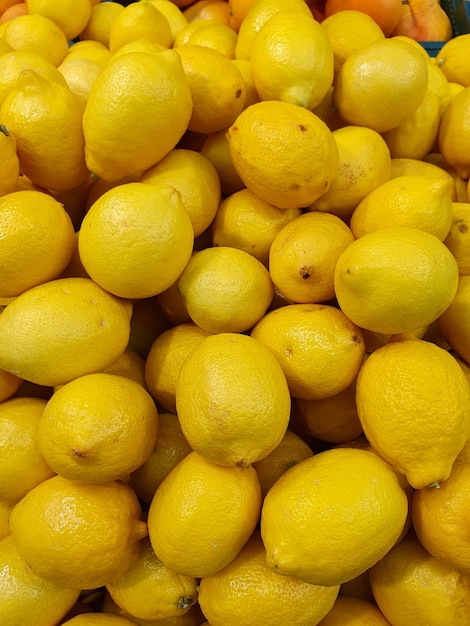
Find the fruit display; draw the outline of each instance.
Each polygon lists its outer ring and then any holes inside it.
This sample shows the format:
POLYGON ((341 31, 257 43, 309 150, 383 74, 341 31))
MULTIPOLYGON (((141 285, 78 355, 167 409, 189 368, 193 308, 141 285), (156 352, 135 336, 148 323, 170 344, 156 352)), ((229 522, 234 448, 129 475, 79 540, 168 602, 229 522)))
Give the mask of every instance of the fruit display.
POLYGON ((423 0, 0 0, 0 626, 470 626, 470 23, 463 3, 423 0))

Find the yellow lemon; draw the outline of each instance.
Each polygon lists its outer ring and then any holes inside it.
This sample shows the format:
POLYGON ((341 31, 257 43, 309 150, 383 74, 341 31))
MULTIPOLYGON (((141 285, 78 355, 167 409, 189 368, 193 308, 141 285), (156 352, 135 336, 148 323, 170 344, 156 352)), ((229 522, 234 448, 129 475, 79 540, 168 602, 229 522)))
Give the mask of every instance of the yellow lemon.
POLYGON ((167 568, 156 556, 147 537, 142 542, 138 560, 122 576, 105 586, 111 597, 123 610, 131 615, 143 620, 152 620, 178 617, 188 611, 197 600, 196 579, 190 576, 178 574, 167 568))
POLYGON ((455 192, 453 198, 457 201, 467 202, 468 198, 467 190, 468 182, 460 177, 457 169, 446 161, 441 153, 437 152, 432 152, 426 156, 424 162, 430 163, 436 165, 447 172, 452 178, 454 182, 455 192))
POLYGON ((454 202, 452 205, 452 222, 450 230, 444 241, 445 245, 449 248, 458 263, 460 275, 470 275, 470 203, 462 202, 454 202))
POLYGON ((221 197, 220 180, 216 168, 205 156, 193 150, 183 149, 174 149, 156 164, 144 172, 139 181, 147 183, 167 184, 172 186, 180 193, 183 204, 190 217, 195 238, 207 229, 212 222, 217 212, 221 197))
POLYGON ((449 478, 453 463, 470 435, 470 390, 465 376, 454 357, 444 349, 424 340, 410 339, 399 341, 393 341, 375 350, 364 363, 358 375, 356 398, 358 414, 366 437, 378 453, 407 477, 409 483, 417 490, 449 478), (408 419, 413 414, 413 420, 408 419))
POLYGON ((340 594, 337 598, 333 607, 326 616, 319 622, 319 626, 362 626, 366 624, 369 626, 390 626, 389 622, 377 606, 373 603, 361 598, 350 597, 340 594))
POLYGON ((269 454, 281 441, 287 429, 291 402, 287 382, 281 367, 269 349, 259 341, 249 336, 231 333, 220 333, 203 339, 188 355, 181 368, 176 387, 176 408, 183 432, 192 448, 210 461, 230 466, 245 467, 269 454))
POLYGON ((333 53, 322 28, 312 15, 306 15, 294 11, 281 11, 273 15, 262 27, 253 42, 250 58, 254 84, 261 100, 278 100, 288 102, 311 109, 320 104, 333 83, 333 53))
POLYGON ((150 0, 150 2, 154 7, 158 9, 167 20, 170 27, 171 37, 173 43, 178 33, 188 24, 188 20, 181 9, 181 8, 172 2, 167 2, 167 0, 150 0))
POLYGON ((142 620, 130 615, 118 606, 111 597, 109 593, 105 592, 102 605, 102 611, 108 614, 117 615, 127 619, 139 626, 201 626, 201 622, 204 618, 200 609, 199 604, 195 604, 183 614, 176 617, 166 618, 159 620, 142 620))
MULTIPOLYGON (((405 158, 400 157, 391 159, 391 178, 394 178, 398 176, 409 175, 430 175, 431 177, 442 176, 446 174, 446 170, 430 160, 422 160, 411 158, 405 158)), ((452 193, 452 198, 455 202, 455 191, 453 188, 452 193)))
POLYGON ((102 71, 103 67, 91 59, 69 56, 57 67, 64 77, 70 90, 81 99, 83 107, 85 105, 92 87, 95 82, 102 71))
POLYGON ((147 388, 155 400, 168 411, 175 413, 176 409, 175 397, 178 375, 185 358, 196 345, 211 333, 191 322, 176 325, 162 332, 155 340, 151 346, 145 362, 145 375, 147 388))
POLYGON ((269 254, 269 270, 272 281, 281 293, 290 300, 297 303, 316 303, 334 299, 334 275, 336 263, 343 252, 354 240, 353 231, 338 217, 329 213, 309 212, 301 215, 290 222, 277 234, 272 243, 269 254))
POLYGON ((33 573, 27 561, 20 557, 13 538, 9 536, 0 541, 0 592, 2 599, 0 607, 0 618, 3 623, 12 626, 21 626, 27 623, 33 623, 37 626, 48 626, 52 623, 59 623, 75 603, 79 596, 80 591, 45 579, 33 573))
POLYGON ((131 348, 127 347, 122 354, 117 357, 110 365, 103 370, 104 373, 111 374, 128 378, 138 383, 143 387, 145 387, 145 360, 138 352, 131 348))
POLYGON ((57 473, 70 480, 94 484, 115 480, 126 476, 144 462, 153 450, 158 435, 158 412, 150 395, 141 385, 125 377, 104 373, 95 373, 79 377, 56 390, 44 409, 39 423, 38 438, 39 448, 49 466, 57 473))
POLYGON ((133 302, 133 311, 131 319, 131 329, 128 348, 139 354, 141 358, 145 359, 153 342, 160 333, 167 329, 172 325, 170 321, 164 313, 160 305, 157 297, 138 300, 133 302))
POLYGON ((150 541, 155 553, 165 566, 176 573, 197 577, 208 576, 217 572, 230 563, 254 531, 259 518, 261 506, 261 489, 255 469, 251 466, 243 468, 216 465, 206 460, 195 452, 191 452, 176 465, 159 486, 152 500, 148 515, 148 526, 150 541))
POLYGON ((20 169, 17 151, 16 140, 5 125, 0 124, 0 173, 0 196, 15 191, 20 175, 20 169))
POLYGON ((194 237, 190 218, 184 207, 179 192, 167 183, 148 185, 137 182, 115 186, 99 198, 90 208, 81 225, 79 239, 79 252, 83 266, 92 279, 109 292, 124 298, 147 298, 162 292, 176 280, 185 267, 191 255, 194 237))
POLYGON ((199 28, 207 26, 209 24, 213 24, 218 23, 216 20, 203 18, 190 19, 187 24, 177 33, 173 41, 173 48, 177 48, 184 45, 188 44, 190 38, 195 31, 199 28))
POLYGON ((193 103, 192 114, 188 124, 188 129, 200 133, 206 134, 225 129, 232 124, 244 107, 246 92, 244 80, 239 70, 232 61, 217 50, 202 46, 188 44, 174 49, 181 59, 185 76, 189 84, 193 103))
POLYGON ((230 154, 236 170, 245 185, 265 201, 280 208, 300 208, 310 205, 328 190, 336 174, 339 163, 338 149, 331 132, 323 121, 311 111, 292 103, 276 101, 267 101, 257 103, 244 110, 237 118, 227 132, 230 154))
POLYGON ((379 186, 358 204, 352 215, 349 226, 357 239, 368 233, 379 229, 397 226, 412 227, 428 232, 443 241, 449 233, 452 221, 452 205, 451 196, 453 184, 451 178, 443 172, 442 176, 433 178, 421 175, 405 175, 395 177, 379 186))
POLYGON ((199 601, 205 616, 209 618, 211 626, 236 626, 249 623, 253 626, 274 626, 281 623, 303 626, 318 624, 321 619, 331 609, 338 593, 338 586, 322 586, 312 585, 288 576, 280 576, 267 567, 264 545, 256 532, 231 563, 221 571, 211 576, 203 577, 201 581, 199 601))
POLYGON ((123 616, 115 615, 106 613, 86 613, 77 615, 63 623, 65 626, 129 626, 136 623, 123 616))
POLYGON ((162 481, 179 462, 192 451, 182 432, 178 417, 171 413, 159 413, 159 428, 157 441, 153 450, 145 462, 130 474, 129 479, 130 484, 142 500, 149 505, 157 489, 162 481))
POLYGON ((334 56, 334 70, 336 74, 347 59, 351 54, 371 43, 384 39, 384 33, 375 21, 371 16, 363 12, 350 9, 346 9, 330 15, 321 22, 321 26, 325 34, 334 56))
POLYGON ((470 276, 462 275, 459 278, 457 291, 454 298, 450 304, 440 316, 438 321, 439 327, 447 341, 455 352, 468 363, 470 364, 470 330, 468 327, 468 318, 470 307, 470 276))
POLYGON ((299 463, 283 475, 266 495, 262 509, 261 532, 266 551, 267 564, 276 573, 294 577, 314 585, 334 586, 347 581, 363 572, 379 561, 394 545, 401 533, 407 517, 408 500, 393 469, 374 453, 367 450, 350 448, 335 448, 320 453, 299 463))
POLYGON ((60 476, 54 476, 32 489, 14 508, 10 517, 11 532, 19 553, 29 564, 33 572, 59 584, 77 589, 94 589, 120 577, 137 560, 140 540, 147 535, 147 525, 140 519, 141 508, 137 497, 131 488, 118 480, 98 485, 88 485, 69 481, 60 476))
POLYGON ((182 296, 189 314, 194 323, 209 332, 242 332, 251 328, 265 313, 271 303, 274 293, 273 285, 267 269, 261 262, 247 252, 231 247, 211 247, 197 252, 193 255, 184 269, 178 281, 178 288, 182 296))
POLYGON ((12 510, 15 504, 7 501, 0 499, 0 541, 9 535, 10 535, 9 522, 9 517, 12 510))
MULTIPOLYGON (((380 609, 390 623, 399 626, 426 621, 429 624, 452 624, 456 626, 464 626, 467 622, 470 609, 470 577, 462 575, 446 562, 432 557, 415 537, 409 536, 395 547, 378 563, 371 569, 369 574, 374 597, 380 609)), ((445 533, 441 538, 446 538, 445 533)))
POLYGON ((107 46, 98 41, 88 40, 80 40, 70 45, 69 52, 66 58, 68 59, 73 58, 85 58, 93 61, 100 65, 103 69, 107 65, 108 61, 113 57, 107 46))
POLYGON ((466 33, 455 37, 446 42, 438 52, 436 59, 436 64, 445 75, 448 80, 466 87, 470 87, 470 74, 468 66, 465 61, 470 50, 470 35, 466 33))
POLYGON ((55 82, 51 82, 32 70, 24 70, 18 78, 16 85, 8 93, 0 108, 0 115, 4 123, 14 135, 17 142, 18 156, 22 172, 36 184, 42 187, 55 190, 65 190, 74 188, 85 182, 90 175, 85 162, 82 116, 83 109, 80 100, 67 87, 55 82), (67 133, 63 133, 63 128, 67 128, 67 133), (47 142, 43 143, 46 136, 47 142))
POLYGON ((208 159, 214 166, 218 173, 221 185, 221 190, 224 195, 230 195, 245 188, 244 184, 237 172, 231 159, 230 154, 228 140, 226 136, 226 129, 207 134, 201 149, 200 153, 208 159))
POLYGON ((231 194, 221 202, 211 226, 213 246, 228 246, 242 250, 252 255, 268 267, 270 247, 276 236, 285 226, 301 214, 300 209, 280 209, 264 201, 251 191, 245 188, 231 194))
POLYGON ((470 133, 468 129, 470 116, 470 88, 469 86, 452 98, 442 115, 438 136, 438 145, 441 155, 448 164, 455 169, 459 177, 466 180, 470 177, 470 159, 468 155, 470 143, 470 133))
POLYGON ((253 78, 253 74, 251 64, 249 60, 245 59, 233 59, 233 62, 240 71, 244 80, 246 89, 246 96, 245 100, 244 109, 253 104, 260 101, 259 95, 256 89, 253 78))
POLYGON ((27 290, 8 305, 0 315, 0 367, 17 375, 22 378, 41 385, 51 385, 63 384, 79 376, 101 370, 111 364, 125 349, 129 340, 132 305, 114 297, 88 278, 64 278, 47 282, 27 290))
POLYGON ((341 68, 335 81, 333 100, 342 119, 349 124, 369 127, 381 133, 396 127, 415 111, 421 103, 426 93, 428 77, 426 58, 409 43, 389 38, 385 38, 370 44, 350 55, 341 68), (402 71, 405 66, 407 71, 402 71))
POLYGON ((230 26, 220 23, 210 23, 196 29, 188 38, 187 44, 203 46, 215 49, 229 59, 235 58, 235 51, 237 40, 237 34, 230 26))
POLYGON ((117 2, 100 2, 91 8, 90 16, 86 25, 81 31, 80 36, 80 40, 94 40, 102 44, 109 48, 109 36, 112 25, 118 14, 125 9, 123 5, 117 2))
MULTIPOLYGON (((337 145, 339 156, 339 165, 335 176, 327 192, 323 195, 310 206, 310 210, 329 212, 345 220, 349 219, 356 206, 373 190, 390 179, 391 173, 391 158, 390 151, 383 137, 377 132, 369 128, 357 126, 346 126, 335 130, 331 133, 337 145)), ((338 16, 340 12, 331 17, 338 16)))
POLYGON ((291 395, 296 398, 313 399, 324 398, 335 395, 349 386, 356 376, 363 360, 364 346, 361 331, 337 308, 329 305, 315 304, 290 304, 271 311, 264 316, 252 330, 251 335, 270 349, 282 367, 288 383, 291 395))
POLYGON ((87 0, 27 0, 26 4, 30 14, 38 13, 48 18, 57 24, 65 34, 68 40, 72 40, 79 35, 88 22, 91 11, 91 2, 87 0))
POLYGON ((256 0, 228 0, 230 20, 229 24, 237 33, 239 29, 249 10, 256 0))
POLYGON ((458 276, 457 262, 448 249, 436 236, 417 228, 395 226, 381 229, 368 233, 353 242, 341 255, 335 269, 335 290, 337 299, 342 310, 358 326, 376 332, 393 334, 408 332, 426 325, 437 319, 451 303, 457 290, 458 276))
POLYGON ((71 259, 74 246, 74 230, 72 222, 68 214, 60 203, 47 194, 39 191, 26 190, 0 196, 0 212, 2 224, 3 236, 0 242, 0 256, 2 260, 2 267, 0 271, 0 295, 8 297, 16 296, 30 288, 58 277, 67 266, 71 259))
POLYGON ((118 56, 108 63, 91 90, 83 116, 83 127, 85 138, 85 153, 89 168, 99 177, 112 182, 125 176, 142 172, 162 158, 175 146, 186 130, 192 111, 191 93, 178 54, 170 49, 156 55, 136 52, 118 56), (125 90, 121 89, 122 80, 127 85, 125 90), (155 135, 160 139, 154 142, 155 135))
POLYGON ((8 372, 4 370, 0 370, 0 402, 3 402, 8 399, 16 393, 22 384, 23 380, 17 376, 8 372))
POLYGON ((112 54, 125 44, 135 39, 144 38, 168 48, 172 45, 172 36, 170 26, 166 18, 151 2, 145 1, 141 1, 128 4, 124 9, 118 13, 112 23, 109 34, 109 48, 112 54))
POLYGON ((440 113, 442 114, 452 98, 453 95, 451 85, 447 78, 438 65, 429 58, 428 61, 428 90, 435 94, 438 98, 440 106, 440 113))
POLYGON ((43 481, 53 476, 54 472, 48 465, 41 454, 38 443, 38 431, 40 418, 46 404, 45 400, 38 398, 33 397, 29 398, 12 398, 0 403, 0 416, 2 459, 2 473, 0 483, 0 499, 12 503, 16 503, 34 487, 43 481))
POLYGON ((175 325, 192 322, 191 317, 190 317, 184 300, 178 288, 179 281, 177 280, 164 291, 156 296, 159 305, 165 316, 171 323, 171 325, 175 325))

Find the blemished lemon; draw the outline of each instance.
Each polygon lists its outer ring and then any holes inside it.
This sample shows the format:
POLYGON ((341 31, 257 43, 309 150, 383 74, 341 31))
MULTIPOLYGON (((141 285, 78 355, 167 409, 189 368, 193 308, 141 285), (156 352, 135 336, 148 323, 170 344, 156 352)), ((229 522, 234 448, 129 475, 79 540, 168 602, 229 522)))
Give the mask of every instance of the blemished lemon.
POLYGON ((339 163, 338 149, 331 132, 323 121, 311 111, 292 103, 277 101, 265 101, 254 104, 242 112, 227 131, 230 154, 235 168, 245 185, 265 201, 280 208, 301 208, 310 205, 328 190, 336 174, 339 163))
POLYGON ((95 282, 108 291, 122 298, 147 298, 162 292, 176 280, 186 266, 191 255, 194 239, 192 224, 179 193, 174 187, 164 183, 147 184, 136 182, 116 186, 105 193, 90 207, 81 225, 79 237, 79 254, 85 270, 95 282))
POLYGON ((313 17, 294 10, 277 12, 262 27, 253 42, 250 57, 254 84, 261 100, 278 100, 288 102, 311 109, 318 105, 323 99, 333 83, 333 53, 321 26, 313 17))
MULTIPOLYGON (((333 137, 337 145, 339 153, 339 164, 336 175, 333 180, 328 191, 310 206, 310 210, 329 212, 347 221, 358 204, 373 190, 390 179, 391 173, 391 158, 390 151, 382 136, 377 132, 369 128, 357 126, 347 126, 332 131, 333 137)), ((340 12, 330 17, 338 16, 340 12)))
POLYGON ((54 471, 49 467, 41 454, 38 443, 38 431, 40 418, 46 404, 46 400, 39 398, 18 398, 8 399, 0 404, 0 443, 2 450, 2 470, 0 482, 0 499, 12 503, 16 503, 38 484, 54 475, 54 471))
POLYGON ((33 70, 24 70, 18 77, 15 87, 10 89, 0 108, 1 119, 15 137, 16 141, 21 171, 34 183, 44 188, 56 190, 65 190, 77 187, 88 179, 89 173, 85 161, 82 121, 83 107, 78 97, 66 86, 48 80, 33 70), (63 134, 63 128, 67 128, 67 133, 63 134), (48 141, 43 143, 46 136, 48 141))
POLYGON ((470 275, 470 203, 462 202, 454 202, 452 205, 452 222, 450 230, 444 242, 456 259, 459 267, 459 273, 462 275, 470 275))
POLYGON ((30 191, 24 190, 0 196, 0 210, 3 234, 0 243, 0 256, 2 260, 0 272, 0 295, 7 297, 16 296, 32 287, 58 277, 67 266, 71 259, 74 245, 74 229, 71 219, 61 204, 49 195, 39 191, 30 191))
POLYGON ((443 241, 449 233, 452 222, 452 190, 453 184, 451 178, 443 172, 443 176, 433 178, 429 176, 409 174, 395 177, 379 186, 367 195, 358 205, 351 216, 350 227, 356 239, 370 232, 385 228, 397 226, 411 227, 423 230, 443 241))
POLYGON ((205 46, 216 50, 229 59, 235 58, 235 51, 237 40, 237 34, 230 26, 220 23, 210 23, 195 30, 188 38, 187 44, 205 46))
POLYGON ((209 227, 217 213, 221 197, 220 180, 216 169, 209 159, 200 153, 193 150, 175 148, 156 164, 144 172, 139 181, 146 183, 162 183, 173 186, 180 194, 184 206, 190 217, 195 237, 199 236, 209 227))
POLYGON ((452 355, 442 348, 425 340, 410 339, 399 341, 393 341, 375 350, 364 363, 358 375, 356 399, 358 413, 365 435, 375 450, 405 476, 414 488, 420 489, 447 479, 450 474, 453 463, 468 439, 470 430, 470 391, 465 375, 452 355), (414 420, 408 419, 411 413, 414 420))
POLYGON ((136 52, 117 56, 108 63, 91 90, 83 116, 83 126, 86 160, 91 171, 101 178, 112 182, 132 174, 138 174, 153 165, 174 148, 186 130, 192 111, 191 91, 178 54, 170 49, 155 55, 136 52), (116 128, 128 129, 121 134, 116 133, 116 128), (126 82, 126 90, 121 90, 122 81, 126 82), (152 139, 158 135, 158 142, 152 139))
POLYGON ((91 8, 90 16, 85 26, 80 33, 80 40, 92 40, 97 41, 109 48, 109 36, 112 24, 119 13, 124 9, 123 5, 117 2, 100 2, 91 8))
POLYGON ((91 2, 87 0, 27 0, 27 9, 30 14, 38 13, 48 18, 57 24, 64 33, 69 41, 78 36, 85 27, 89 19, 91 11, 91 2))
POLYGON ((221 185, 221 191, 226 196, 230 195, 245 188, 244 184, 237 172, 234 166, 230 156, 228 140, 226 136, 226 129, 207 134, 201 149, 200 153, 211 161, 218 173, 221 185))
POLYGON ((438 136, 438 143, 439 151, 446 162, 455 169, 459 177, 466 181, 470 177, 470 159, 468 155, 468 150, 470 143, 470 137, 468 120, 470 119, 470 88, 468 87, 454 96, 443 113, 441 119, 438 136))
POLYGON ((283 475, 268 492, 264 501, 261 518, 261 532, 266 551, 267 564, 276 573, 294 577, 314 585, 337 585, 347 581, 363 572, 379 561, 393 546, 401 534, 407 516, 408 500, 393 469, 374 453, 367 450, 348 448, 334 448, 315 455, 299 463, 283 475))
POLYGON ((236 65, 219 51, 203 46, 186 44, 173 49, 180 56, 185 76, 189 85, 193 104, 192 113, 187 125, 188 129, 199 133, 208 134, 225 129, 233 123, 236 118, 243 109, 246 95, 246 89, 242 74, 236 65))
POLYGON ((120 479, 139 467, 150 455, 156 443, 158 432, 158 412, 150 394, 139 384, 125 377, 104 373, 95 373, 79 377, 58 389, 47 403, 41 416, 38 432, 38 446, 49 467, 63 477, 74 481, 95 484, 120 479))
POLYGON ((197 580, 190 576, 178 574, 169 569, 157 558, 147 537, 142 540, 139 558, 123 575, 106 586, 107 590, 112 598, 123 610, 131 615, 143 620, 153 620, 177 617, 187 612, 196 601, 197 597, 197 580))
POLYGON ((367 233, 352 243, 339 258, 335 271, 335 292, 340 307, 355 324, 370 331, 393 334, 408 332, 427 325, 438 318, 451 303, 457 290, 458 278, 457 262, 448 249, 436 236, 417 228, 395 226, 381 229, 367 233))
POLYGON ((307 458, 313 457, 313 452, 309 445, 298 435, 291 430, 287 430, 283 438, 277 447, 267 456, 253 464, 258 476, 261 487, 263 499, 271 487, 279 478, 283 474, 294 465, 307 458))
POLYGON ((333 607, 324 618, 320 621, 318 626, 362 626, 366 624, 369 626, 390 626, 390 622, 386 618, 380 610, 374 603, 361 598, 351 597, 340 594, 337 598, 333 607))
POLYGON ((12 192, 16 189, 20 174, 20 169, 17 151, 16 140, 5 125, 0 124, 0 165, 1 169, 0 178, 0 196, 12 192))
POLYGON ((439 327, 445 338, 454 351, 470 365, 470 331, 468 327, 468 319, 470 308, 470 276, 462 274, 459 278, 457 291, 454 298, 448 307, 441 315, 438 321, 439 327))
POLYGON ((172 42, 171 28, 168 21, 164 15, 150 2, 146 1, 140 1, 129 4, 117 14, 111 26, 109 34, 109 48, 112 54, 125 44, 136 39, 144 38, 170 49, 172 42))
POLYGON ((307 626, 311 624, 318 624, 321 619, 331 609, 338 593, 339 586, 318 586, 309 584, 288 576, 280 576, 267 567, 264 547, 258 533, 255 533, 231 563, 221 571, 211 576, 203 577, 200 583, 199 601, 205 616, 209 618, 211 626, 236 626, 249 623, 253 626, 274 626, 281 623, 296 626, 307 626))
POLYGON ((157 403, 172 413, 176 413, 176 403, 175 399, 177 379, 183 362, 192 349, 211 333, 191 322, 176 325, 162 332, 151 345, 145 363, 145 376, 147 388, 157 403))
POLYGON ((63 278, 41 284, 26 291, 11 302, 0 315, 0 367, 26 380, 42 385, 50 386, 63 384, 79 376, 101 370, 111 364, 125 349, 129 340, 132 304, 116 298, 88 278, 63 278))
POLYGON ((335 297, 334 284, 334 275, 336 263, 343 252, 354 240, 354 236, 350 228, 338 217, 329 213, 309 212, 301 215, 290 222, 277 234, 272 243, 269 254, 269 273, 274 284, 285 297, 295 303, 317 303, 331 300, 335 297))
POLYGON ((80 591, 47 580, 33 573, 27 562, 19 554, 12 536, 8 536, 0 541, 0 591, 2 599, 0 606, 0 621, 11 626, 21 626, 29 622, 39 626, 48 626, 52 623, 58 623, 75 603, 79 596, 80 591))
POLYGON ((0 370, 0 402, 3 402, 13 396, 20 387, 23 382, 21 378, 4 370, 0 370))
MULTIPOLYGON (((452 624, 456 626, 463 626, 467 623, 470 609, 470 577, 461 574, 444 561, 432 557, 415 537, 409 536, 393 548, 381 561, 371 568, 369 575, 374 598, 384 615, 390 623, 399 626, 426 621, 429 624, 452 624)), ((418 497, 429 490, 419 490, 418 497)), ((448 537, 440 534, 440 540, 448 537)))
POLYGON ((83 106, 86 104, 91 88, 102 71, 103 67, 91 59, 76 57, 68 57, 57 67, 64 77, 71 91, 81 99, 83 106))
POLYGON ((470 551, 466 539, 468 528, 467 512, 470 500, 470 493, 468 487, 468 481, 470 474, 470 463, 458 461, 454 465, 448 479, 442 482, 439 489, 425 489, 415 493, 412 503, 412 514, 413 526, 420 542, 436 559, 463 575, 467 580, 468 590, 470 594, 470 551))
POLYGON ((268 271, 263 264, 247 252, 227 246, 212 247, 196 252, 191 258, 182 272, 178 282, 178 288, 192 321, 203 329, 211 333, 224 332, 244 332, 253 327, 262 317, 270 305, 274 294, 274 288, 268 271))
POLYGON ((220 466, 208 461, 195 452, 191 452, 176 465, 159 486, 152 500, 148 515, 149 538, 155 553, 165 566, 176 573, 197 577, 208 576, 216 573, 231 562, 254 531, 259 518, 261 507, 261 489, 255 469, 251 466, 242 468, 220 466))
POLYGON ((291 403, 287 382, 281 367, 270 350, 259 341, 247 335, 231 333, 220 333, 203 339, 189 354, 181 367, 176 390, 176 406, 182 429, 191 447, 212 462, 230 466, 245 467, 269 454, 281 441, 288 427, 291 403))
POLYGON ((330 305, 314 304, 289 304, 268 312, 251 331, 251 336, 266 346, 274 355, 281 366, 288 382, 291 395, 296 398, 317 399, 333 396, 346 388, 355 378, 361 365, 364 353, 364 343, 360 329, 356 326, 337 308, 330 305))
POLYGON ((453 38, 446 42, 439 51, 436 57, 436 65, 445 75, 448 81, 456 83, 466 87, 470 87, 470 74, 468 66, 464 61, 470 49, 470 38, 469 34, 463 34, 453 38))
POLYGON ((350 55, 341 68, 335 80, 333 99, 341 118, 349 124, 369 127, 381 133, 396 127, 415 111, 421 103, 426 93, 428 77, 426 60, 423 55, 408 43, 390 38, 385 38, 372 43, 350 55), (408 68, 406 72, 402 71, 404 67, 408 68))
POLYGON ((240 71, 245 82, 246 94, 244 108, 246 108, 252 104, 260 101, 260 98, 255 86, 253 78, 253 74, 251 64, 249 60, 245 59, 234 59, 232 60, 235 65, 240 71))
POLYGON ((189 454, 192 450, 184 436, 177 415, 170 413, 159 413, 159 428, 158 437, 154 448, 147 460, 129 476, 129 483, 144 502, 149 505, 158 487, 165 477, 183 458, 189 454))
POLYGON ((15 506, 10 516, 11 532, 19 553, 29 564, 33 572, 59 584, 77 589, 94 589, 120 577, 138 559, 139 543, 147 534, 147 524, 140 519, 141 508, 137 497, 131 488, 118 480, 98 485, 90 485, 69 481, 60 476, 54 476, 35 487, 15 506))

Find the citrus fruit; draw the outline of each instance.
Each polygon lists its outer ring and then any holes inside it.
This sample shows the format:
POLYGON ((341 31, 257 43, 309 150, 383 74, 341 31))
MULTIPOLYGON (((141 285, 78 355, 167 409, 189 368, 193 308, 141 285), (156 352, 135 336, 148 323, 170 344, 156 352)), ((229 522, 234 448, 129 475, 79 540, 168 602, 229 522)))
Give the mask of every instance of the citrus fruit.
POLYGON ((281 367, 272 353, 259 341, 246 335, 231 333, 220 333, 203 339, 188 355, 181 368, 176 387, 176 408, 183 432, 191 447, 212 462, 230 466, 245 467, 269 454, 281 441, 287 429, 291 402, 287 383, 281 367))
POLYGON ((85 26, 80 33, 80 39, 97 41, 109 48, 109 38, 111 27, 118 14, 125 8, 120 2, 100 2, 92 7, 89 19, 85 26))
POLYGON ((79 40, 71 44, 66 59, 75 58, 85 58, 95 62, 104 68, 112 57, 113 56, 107 46, 98 41, 90 40, 79 40))
POLYGON ((335 13, 347 10, 355 10, 360 11, 370 16, 380 27, 386 36, 388 37, 392 34, 400 19, 402 11, 402 3, 398 0, 382 0, 371 2, 367 0, 327 0, 325 4, 325 17, 327 18, 335 13))
POLYGON ((0 370, 0 402, 3 402, 8 399, 16 393, 22 384, 23 380, 15 375, 8 372, 4 370, 0 370))
POLYGON ((235 58, 235 51, 237 40, 237 35, 231 27, 223 23, 209 23, 196 29, 188 38, 187 44, 203 46, 213 49, 219 52, 224 56, 230 59, 235 58))
POLYGON ((251 535, 258 521, 261 507, 261 490, 255 468, 222 467, 208 461, 195 452, 191 452, 176 465, 160 484, 151 502, 148 517, 149 538, 155 554, 165 566, 176 573, 201 578, 215 573, 230 563, 251 535))
POLYGON ((145 387, 145 360, 138 352, 128 346, 121 355, 120 355, 107 367, 102 371, 105 373, 124 377, 130 379, 144 387, 145 387))
POLYGON ((0 183, 0 194, 3 195, 14 191, 18 182, 20 170, 15 138, 11 134, 6 126, 0 123, 0 139, 1 153, 0 162, 1 166, 0 183))
POLYGON ((201 148, 200 153, 208 159, 214 166, 218 173, 220 181, 222 193, 227 196, 232 194, 245 188, 244 184, 236 171, 230 156, 228 141, 226 135, 226 129, 207 134, 201 148))
POLYGON ((86 613, 77 615, 62 623, 68 626, 129 626, 135 622, 123 616, 115 615, 106 613, 86 613))
POLYGON ((172 44, 173 43, 178 32, 184 28, 188 24, 188 20, 181 9, 177 5, 172 2, 169 3, 165 0, 150 0, 151 4, 166 18, 170 27, 171 37, 172 44))
POLYGON ((123 11, 119 11, 112 23, 109 33, 109 50, 113 53, 127 43, 137 39, 143 38, 168 48, 172 45, 172 36, 169 23, 165 16, 150 2, 141 0, 126 5, 123 11))
POLYGON ((86 25, 89 19, 91 11, 91 4, 89 0, 27 0, 26 3, 29 14, 38 13, 48 18, 59 26, 66 36, 68 40, 72 40, 79 35, 86 25))
POLYGON ((251 7, 255 2, 255 0, 228 0, 230 20, 230 25, 237 33, 248 12, 251 7))
POLYGON ((351 597, 339 594, 332 608, 323 620, 319 622, 319 626, 361 626, 366 623, 370 626, 389 626, 389 622, 380 610, 374 603, 361 598, 351 597))
POLYGON ((448 81, 460 84, 465 87, 470 87, 470 74, 468 66, 464 61, 470 49, 470 35, 467 33, 456 36, 446 42, 438 52, 436 56, 436 64, 445 75, 448 81))
POLYGON ((440 153, 448 165, 454 168, 460 178, 467 180, 470 175, 470 160, 468 156, 468 148, 470 144, 470 134, 468 131, 468 121, 470 118, 470 90, 468 87, 454 96, 445 110, 442 115, 438 136, 438 145, 440 153))
POLYGON ((452 205, 452 222, 450 230, 444 242, 456 259, 459 267, 459 273, 465 275, 470 275, 470 203, 462 202, 454 202, 452 205))
POLYGON ((470 300, 470 277, 466 275, 461 275, 459 279, 457 291, 453 300, 449 306, 441 315, 438 321, 439 327, 447 341, 455 352, 468 363, 470 363, 470 336, 467 323, 470 300))
POLYGON ((74 57, 68 57, 57 67, 64 77, 71 91, 80 98, 83 106, 86 104, 91 88, 102 71, 102 66, 91 59, 87 58, 74 57))

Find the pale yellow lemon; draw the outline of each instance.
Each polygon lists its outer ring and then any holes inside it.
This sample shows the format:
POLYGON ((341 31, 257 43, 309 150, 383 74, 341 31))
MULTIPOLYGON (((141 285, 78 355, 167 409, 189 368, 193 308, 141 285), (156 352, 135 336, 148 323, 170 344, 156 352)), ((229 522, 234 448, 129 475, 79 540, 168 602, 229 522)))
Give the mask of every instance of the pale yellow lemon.
POLYGON ((470 203, 462 202, 454 202, 452 205, 452 222, 450 230, 444 242, 456 259, 459 267, 459 273, 466 275, 470 274, 470 203))
POLYGON ((59 70, 64 77, 71 91, 77 95, 81 99, 83 106, 85 105, 92 87, 95 82, 102 71, 102 66, 91 59, 87 58, 73 57, 72 56, 65 59, 58 67, 59 70))
POLYGON ((79 35, 88 22, 91 11, 91 2, 87 0, 27 0, 26 4, 29 13, 33 14, 38 13, 48 18, 57 24, 65 34, 68 40, 72 40, 79 35))
POLYGON ((466 87, 464 90, 454 96, 445 110, 442 115, 438 136, 438 145, 441 155, 448 164, 455 169, 459 177, 466 180, 470 177, 470 160, 468 155, 470 142, 469 124, 470 114, 470 88, 466 87))
POLYGON ((118 14, 124 9, 123 5, 117 2, 100 2, 91 8, 90 16, 85 26, 80 33, 80 40, 92 40, 97 41, 108 47, 109 45, 109 36, 112 25, 118 14))
POLYGON ((455 352, 468 363, 470 364, 470 332, 468 326, 468 318, 470 307, 470 276, 462 274, 459 278, 457 291, 454 298, 450 304, 440 316, 438 321, 439 327, 447 341, 455 352))
POLYGON ((172 42, 172 35, 169 23, 165 16, 150 2, 144 1, 131 3, 125 6, 124 10, 119 12, 113 21, 109 33, 109 48, 112 54, 125 44, 140 38, 144 38, 170 49, 172 42))

